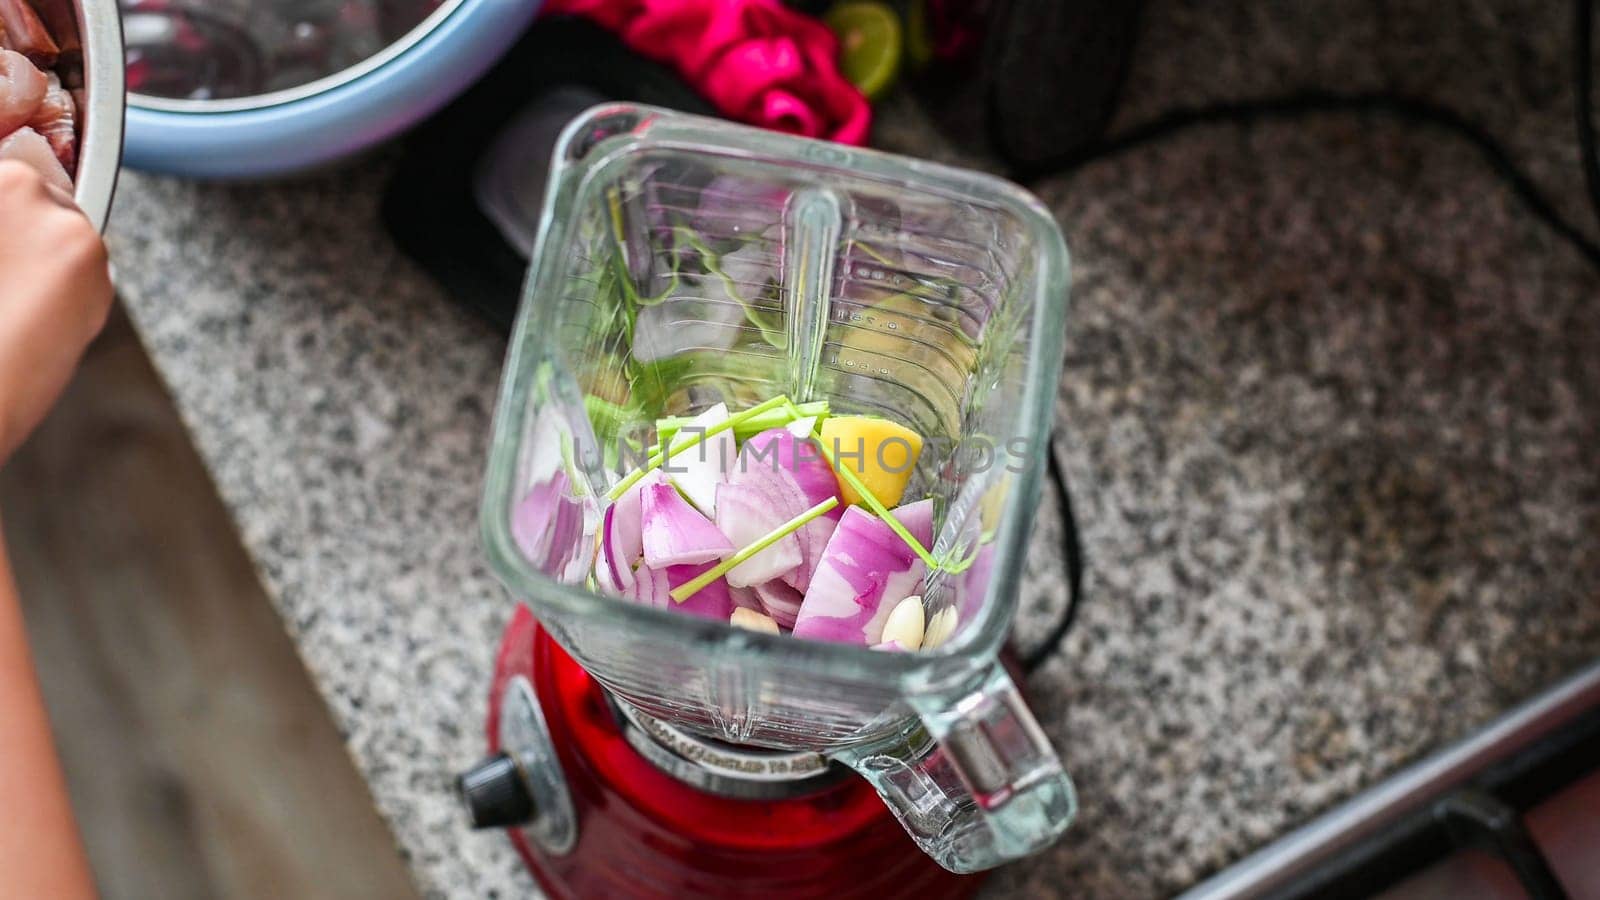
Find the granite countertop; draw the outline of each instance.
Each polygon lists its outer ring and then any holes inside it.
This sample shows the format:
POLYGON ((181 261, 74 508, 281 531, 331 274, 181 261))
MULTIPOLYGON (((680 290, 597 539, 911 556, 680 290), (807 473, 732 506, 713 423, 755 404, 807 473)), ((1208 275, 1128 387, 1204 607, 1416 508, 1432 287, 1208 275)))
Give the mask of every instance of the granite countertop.
MULTIPOLYGON (((1076 261, 1073 308, 1059 416, 1090 568, 1083 618, 1061 652, 1030 683, 1034 707, 1078 780, 1084 813, 1061 846, 998 874, 992 895, 1025 888, 1089 897, 1147 896, 1175 891, 1472 728, 1600 653, 1600 465, 1600 330, 1598 274, 1517 203, 1471 148, 1440 132, 1375 117, 1325 116, 1301 122, 1205 127, 1034 186, 1061 219, 1076 261)), ((400 256, 377 224, 376 201, 391 161, 381 153, 331 175, 268 186, 200 185, 128 173, 110 231, 120 289, 276 602, 423 890, 444 897, 526 894, 533 886, 501 837, 469 833, 450 792, 451 774, 481 753, 480 715, 499 631, 511 609, 476 547, 475 508, 503 342, 400 256)), ((1569 118, 1568 4, 1497 1, 1444 11, 1431 4, 1150 4, 1119 127, 1175 105, 1317 85, 1345 89, 1397 87, 1448 103, 1487 123, 1572 219, 1589 230, 1569 118)), ((1024 646, 1060 606, 1055 510, 1044 504, 1017 631, 1024 646)), ((880 143, 926 150, 926 130, 904 100, 889 109, 880 143)))

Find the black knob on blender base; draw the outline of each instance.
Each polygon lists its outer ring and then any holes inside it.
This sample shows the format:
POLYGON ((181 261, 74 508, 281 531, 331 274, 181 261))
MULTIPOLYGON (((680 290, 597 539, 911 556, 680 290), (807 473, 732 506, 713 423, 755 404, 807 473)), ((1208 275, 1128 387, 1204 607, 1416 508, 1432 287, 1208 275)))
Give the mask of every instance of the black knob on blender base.
POLYGON ((519 765, 509 754, 502 752, 486 759, 456 779, 457 789, 467 809, 473 829, 500 828, 524 824, 533 818, 535 807, 519 765))

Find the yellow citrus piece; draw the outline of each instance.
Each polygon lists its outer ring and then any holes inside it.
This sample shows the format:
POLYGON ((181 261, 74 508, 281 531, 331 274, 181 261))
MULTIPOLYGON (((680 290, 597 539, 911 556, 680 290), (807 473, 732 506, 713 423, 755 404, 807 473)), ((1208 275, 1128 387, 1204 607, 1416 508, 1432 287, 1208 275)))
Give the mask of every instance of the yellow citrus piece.
MULTIPOLYGON (((849 468, 855 472, 864 486, 886 507, 891 508, 899 504, 923 445, 923 438, 916 432, 892 420, 863 416, 831 416, 822 423, 820 437, 827 452, 834 455, 839 466, 849 468)), ((846 503, 860 505, 861 498, 852 487, 840 479, 841 497, 846 503)))
POLYGON ((1011 485, 1010 473, 1004 473, 999 481, 986 490, 980 501, 980 509, 981 525, 984 532, 992 534, 997 530, 1004 507, 1011 485))

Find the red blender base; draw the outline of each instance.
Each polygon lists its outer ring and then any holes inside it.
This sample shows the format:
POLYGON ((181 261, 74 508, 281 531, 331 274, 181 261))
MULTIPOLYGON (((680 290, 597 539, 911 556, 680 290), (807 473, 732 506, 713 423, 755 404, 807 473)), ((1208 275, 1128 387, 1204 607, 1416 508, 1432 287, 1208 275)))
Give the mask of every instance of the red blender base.
POLYGON ((543 889, 554 898, 666 897, 863 898, 955 898, 971 896, 982 877, 950 874, 919 850, 867 783, 852 776, 803 795, 776 800, 736 799, 702 791, 663 771, 628 744, 602 688, 547 635, 526 607, 519 606, 505 633, 497 661, 487 728, 491 752, 498 752, 500 705, 508 681, 520 675, 532 682, 559 759, 576 818, 576 839, 567 853, 548 855, 518 828, 508 834, 543 889))

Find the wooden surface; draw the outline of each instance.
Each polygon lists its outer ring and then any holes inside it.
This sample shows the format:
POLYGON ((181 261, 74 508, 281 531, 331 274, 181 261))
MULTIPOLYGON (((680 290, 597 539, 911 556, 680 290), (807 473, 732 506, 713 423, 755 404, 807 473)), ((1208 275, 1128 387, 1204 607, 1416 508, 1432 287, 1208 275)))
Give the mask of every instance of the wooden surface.
POLYGON ((53 416, 0 475, 0 504, 47 700, 97 879, 107 898, 414 897, 404 865, 285 631, 269 602, 173 407, 126 318, 117 313, 53 416))

